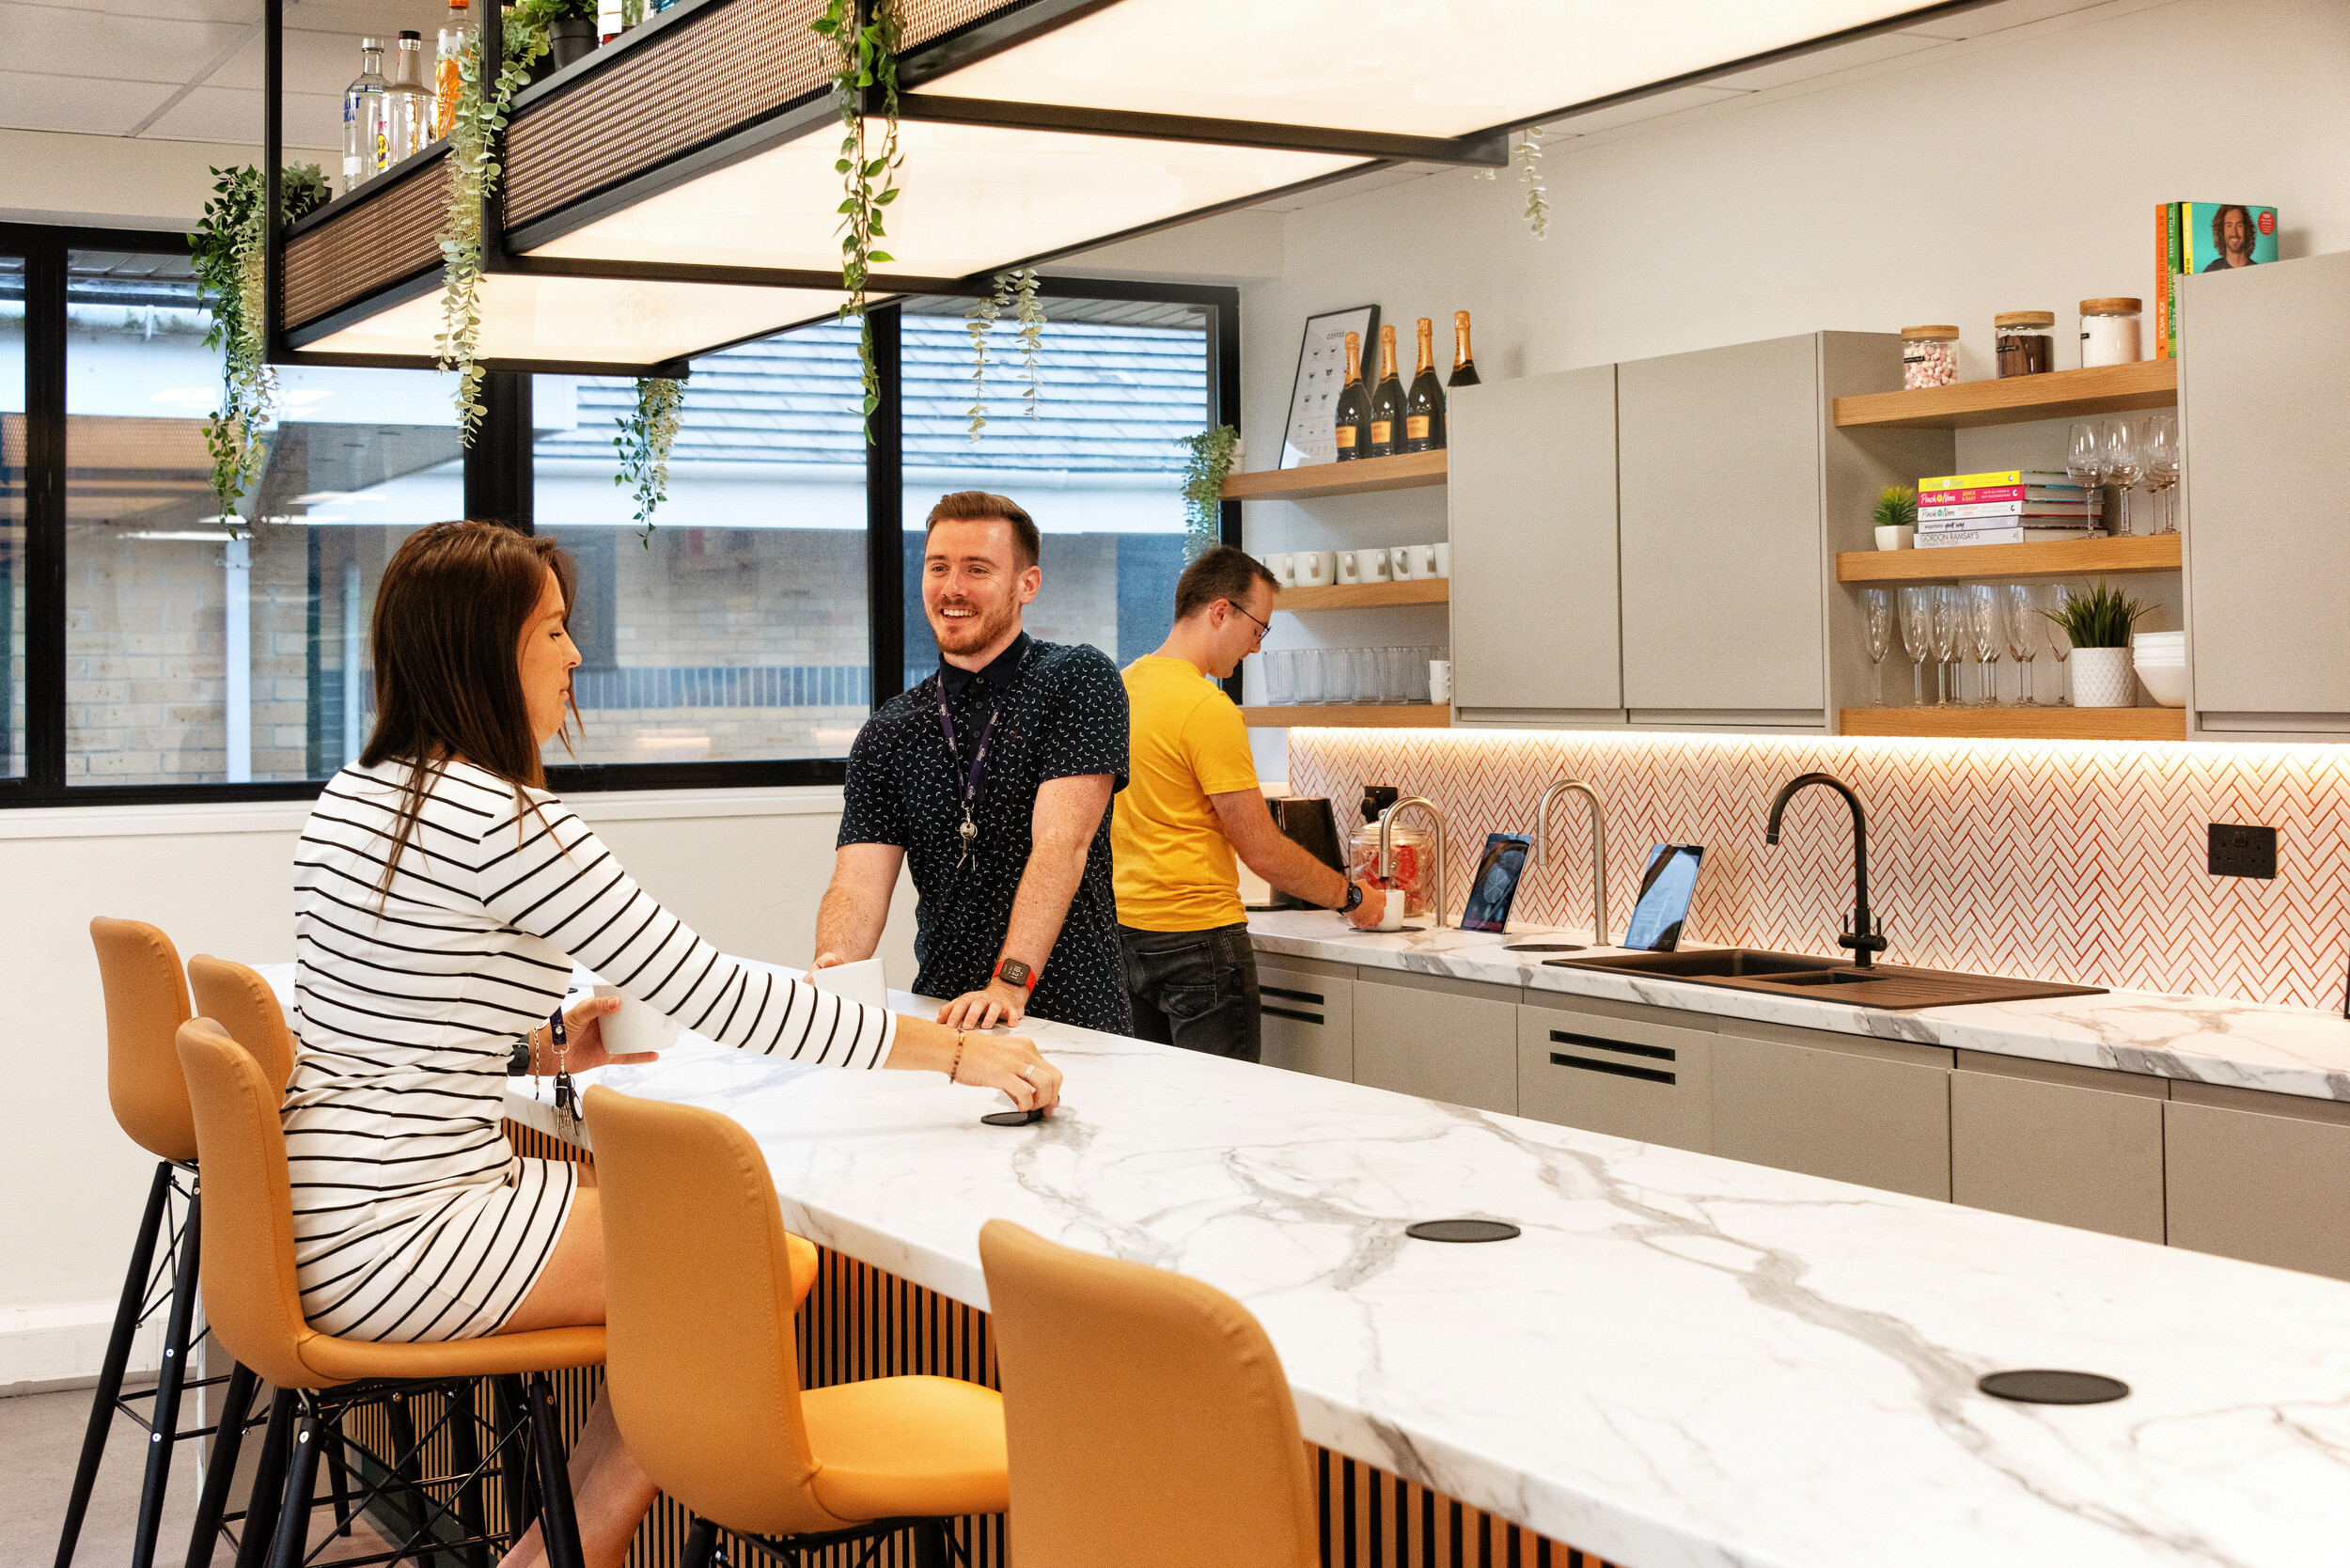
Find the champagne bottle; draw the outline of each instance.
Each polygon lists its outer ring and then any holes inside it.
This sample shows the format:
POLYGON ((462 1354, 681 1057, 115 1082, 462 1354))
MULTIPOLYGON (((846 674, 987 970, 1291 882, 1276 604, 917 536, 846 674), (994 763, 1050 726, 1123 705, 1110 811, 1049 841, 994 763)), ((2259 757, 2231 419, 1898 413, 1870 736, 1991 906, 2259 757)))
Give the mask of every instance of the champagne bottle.
POLYGON ((1445 397, 1433 365, 1433 322, 1428 317, 1418 320, 1418 350, 1416 372, 1405 400, 1405 437, 1401 449, 1406 452, 1423 452, 1442 448, 1446 444, 1445 397))
POLYGON ((1390 324, 1380 327, 1381 372, 1371 396, 1370 426, 1369 457, 1387 457, 1400 451, 1403 422, 1404 391, 1397 368, 1395 328, 1390 324))
POLYGON ((1350 332, 1345 335, 1346 368, 1344 384, 1337 401, 1335 415, 1336 462, 1356 461, 1366 455, 1368 444, 1368 402, 1360 373, 1360 334, 1350 332))
POLYGON ((1457 387, 1480 384, 1480 379, 1475 366, 1471 345, 1469 313, 1465 310, 1454 313, 1456 343, 1454 366, 1448 384, 1451 387, 1457 387))

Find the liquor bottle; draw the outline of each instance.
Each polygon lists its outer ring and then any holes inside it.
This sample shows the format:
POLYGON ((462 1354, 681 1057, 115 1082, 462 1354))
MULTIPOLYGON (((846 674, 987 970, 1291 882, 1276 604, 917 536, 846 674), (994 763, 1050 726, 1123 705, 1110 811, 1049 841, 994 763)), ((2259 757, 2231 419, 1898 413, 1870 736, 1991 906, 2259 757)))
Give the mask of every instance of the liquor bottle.
POLYGON ((1398 372, 1394 326, 1383 325, 1380 332, 1381 373, 1371 397, 1369 457, 1388 457, 1400 450, 1403 428, 1404 390, 1398 372))
POLYGON ((1368 400, 1360 375, 1361 345, 1359 333, 1350 332, 1345 335, 1346 369, 1344 384, 1336 403, 1335 419, 1336 462, 1356 461, 1367 454, 1369 416, 1368 400))
POLYGON ((627 29, 624 15, 623 0, 598 0, 596 27, 599 47, 609 44, 627 29))
POLYGON ((1455 360, 1448 385, 1454 388, 1480 384, 1480 379, 1475 367, 1471 346, 1469 312, 1464 310, 1455 312, 1454 321, 1456 340, 1455 360))
POLYGON ((1406 452, 1423 452, 1442 448, 1446 444, 1446 408, 1444 393, 1433 365, 1433 322, 1428 317, 1418 320, 1418 353, 1416 372, 1405 400, 1405 436, 1401 449, 1406 452))
POLYGON ((344 156, 343 182, 346 195, 382 171, 381 151, 388 143, 385 120, 387 86, 382 72, 384 45, 379 39, 362 39, 363 69, 346 91, 344 102, 344 156))
POLYGON ((451 0, 449 10, 437 35, 432 86, 434 98, 432 137, 445 137, 451 132, 461 90, 461 71, 464 56, 471 44, 469 26, 468 0, 451 0))
POLYGON ((398 164, 431 144, 433 99, 426 79, 420 32, 406 29, 399 33, 386 91, 387 166, 398 164))

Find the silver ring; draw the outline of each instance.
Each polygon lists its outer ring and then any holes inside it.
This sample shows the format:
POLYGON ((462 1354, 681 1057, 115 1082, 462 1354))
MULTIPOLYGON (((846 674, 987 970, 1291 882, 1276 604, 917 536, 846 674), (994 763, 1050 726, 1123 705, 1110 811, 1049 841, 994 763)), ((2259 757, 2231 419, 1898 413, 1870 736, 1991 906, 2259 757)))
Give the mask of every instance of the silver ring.
POLYGON ((1020 1074, 1024 1080, 1033 1085, 1032 1073, 1033 1067, 1024 1067, 1020 1074))

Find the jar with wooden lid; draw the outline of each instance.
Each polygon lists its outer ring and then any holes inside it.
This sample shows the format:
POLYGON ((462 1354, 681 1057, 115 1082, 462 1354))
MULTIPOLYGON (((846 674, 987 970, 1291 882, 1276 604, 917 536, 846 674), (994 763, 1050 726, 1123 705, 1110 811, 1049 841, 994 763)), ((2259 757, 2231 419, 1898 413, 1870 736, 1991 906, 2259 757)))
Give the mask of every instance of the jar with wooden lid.
POLYGON ((2046 372, 2053 368, 2052 351, 2054 313, 2046 311, 2014 311, 1995 315, 1997 375, 2001 378, 2046 372))
POLYGON ((2141 357, 2141 299, 2129 297, 2086 298, 2079 302, 2081 361, 2083 368, 2138 362, 2141 357))
POLYGON ((1957 378, 1957 346, 1961 329, 1954 325, 1932 324, 1902 328, 1904 389, 1921 389, 1951 384, 1957 378))

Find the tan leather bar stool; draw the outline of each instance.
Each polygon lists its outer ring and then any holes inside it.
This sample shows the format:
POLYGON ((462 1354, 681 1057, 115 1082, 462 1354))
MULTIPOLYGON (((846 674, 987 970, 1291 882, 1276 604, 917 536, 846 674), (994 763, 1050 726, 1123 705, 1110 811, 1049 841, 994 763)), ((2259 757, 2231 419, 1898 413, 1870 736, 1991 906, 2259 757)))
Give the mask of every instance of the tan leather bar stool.
POLYGON ((999 1218, 982 1227, 979 1242, 1003 1390, 1010 1462, 1010 1558, 1022 1568, 1309 1568, 1320 1560, 1314 1491, 1287 1377, 1262 1327, 1240 1303, 1210 1286, 1173 1273, 1069 1249, 999 1218))
POLYGON ((682 1568, 707 1568, 720 1527, 782 1554, 911 1529, 917 1568, 946 1564, 948 1518, 1003 1512, 1007 1500, 1002 1402, 995 1390, 958 1379, 899 1375, 803 1391, 797 1374, 791 1306, 801 1289, 770 1173, 759 1147, 736 1122, 710 1111, 630 1097, 599 1086, 587 1091, 586 1111, 597 1155, 605 1250, 608 1349, 607 1385, 619 1428, 631 1451, 660 1487, 696 1514, 682 1568))
MULTIPOLYGON (((403 1552, 451 1517, 465 1525, 463 1500, 494 1465, 502 1470, 510 1505, 535 1495, 549 1560, 557 1568, 580 1568, 580 1549, 557 1412, 546 1372, 601 1363, 606 1336, 600 1326, 565 1327, 457 1341, 408 1343, 352 1341, 320 1333, 303 1319, 297 1282, 290 1180, 279 1110, 281 1090, 252 1056, 210 1020, 198 1018, 177 1032, 214 1227, 214 1243, 202 1259, 202 1285, 213 1330, 239 1360, 299 1403, 300 1429, 287 1441, 274 1419, 239 1561, 251 1568, 255 1544, 267 1537, 269 1568, 297 1568, 306 1555, 309 1508, 323 1435, 354 1408, 428 1394, 444 1395, 442 1422, 419 1436, 429 1444, 445 1423, 455 1453, 457 1507, 441 1504, 423 1519, 403 1552), (521 1419, 489 1423, 486 1457, 475 1414, 477 1387, 486 1379, 497 1384, 501 1408, 519 1404, 521 1419), (262 1499, 283 1488, 273 1507, 262 1499)), ((431 1550, 460 1554, 506 1542, 524 1523, 515 1512, 505 1539, 468 1528, 460 1539, 435 1538, 431 1550)), ((370 1485, 362 1508, 398 1483, 370 1485)), ((413 1453, 389 1456, 385 1468, 415 1461, 413 1453)))

